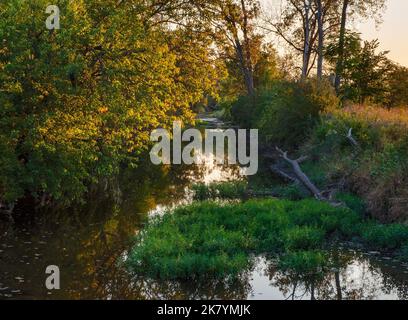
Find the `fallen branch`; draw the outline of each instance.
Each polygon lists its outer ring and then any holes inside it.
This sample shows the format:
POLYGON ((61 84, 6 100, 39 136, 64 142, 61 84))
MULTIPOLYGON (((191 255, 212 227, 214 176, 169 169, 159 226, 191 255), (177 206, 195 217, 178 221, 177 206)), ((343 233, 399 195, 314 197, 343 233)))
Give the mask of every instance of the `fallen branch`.
POLYGON ((350 128, 346 137, 347 137, 347 138, 351 143, 354 147, 359 148, 360 148, 360 145, 359 144, 353 136, 352 134, 353 130, 354 129, 350 128))
POLYGON ((300 165, 303 161, 307 160, 307 157, 303 156, 295 160, 291 159, 288 157, 288 153, 281 150, 280 148, 276 147, 276 149, 282 158, 291 165, 294 172, 297 178, 315 197, 317 199, 320 201, 328 201, 322 194, 322 192, 317 188, 303 171, 300 166, 300 165))
POLYGON ((272 166, 270 167, 272 171, 281 177, 285 180, 294 183, 299 183, 299 181, 295 178, 286 173, 280 169, 276 166, 272 166))

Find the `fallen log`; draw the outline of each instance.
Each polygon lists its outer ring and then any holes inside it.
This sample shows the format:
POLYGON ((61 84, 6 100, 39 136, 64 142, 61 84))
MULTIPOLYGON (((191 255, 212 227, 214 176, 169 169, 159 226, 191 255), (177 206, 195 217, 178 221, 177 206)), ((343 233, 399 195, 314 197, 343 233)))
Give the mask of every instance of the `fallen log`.
POLYGON ((283 152, 280 148, 276 147, 276 149, 281 157, 289 164, 290 164, 292 168, 294 173, 299 181, 313 194, 315 198, 321 201, 329 201, 322 194, 322 193, 313 183, 309 178, 303 171, 300 166, 300 162, 301 163, 308 159, 306 158, 308 157, 303 156, 295 160, 289 158, 288 156, 288 152, 283 152))
POLYGON ((279 166, 272 166, 270 167, 273 172, 278 175, 285 180, 289 182, 295 183, 299 183, 299 181, 295 178, 286 173, 282 170, 277 167, 279 166))
POLYGON ((353 129, 351 128, 350 128, 346 137, 347 137, 347 138, 353 146, 359 149, 360 147, 359 143, 356 140, 353 136, 352 131, 353 133, 353 129))

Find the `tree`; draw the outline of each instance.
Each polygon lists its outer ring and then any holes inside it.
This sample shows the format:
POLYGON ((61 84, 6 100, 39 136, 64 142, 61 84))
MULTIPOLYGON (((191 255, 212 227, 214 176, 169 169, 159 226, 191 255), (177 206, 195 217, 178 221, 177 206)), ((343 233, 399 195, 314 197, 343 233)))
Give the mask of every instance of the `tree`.
POLYGON ((324 40, 328 37, 337 32, 339 24, 338 9, 338 2, 333 0, 287 0, 280 15, 278 18, 268 17, 265 28, 282 38, 295 52, 302 55, 301 75, 303 79, 309 76, 311 71, 316 65, 316 59, 317 61, 318 77, 321 78, 323 73, 324 45, 324 40))
POLYGON ((386 77, 385 85, 387 94, 385 100, 385 105, 392 107, 408 107, 408 68, 404 67, 394 64, 392 64, 386 77))
MULTIPOLYGON (((343 60, 343 78, 342 85, 339 89, 339 93, 343 94, 345 98, 350 99, 359 103, 364 103, 368 100, 378 103, 383 103, 386 95, 386 80, 391 69, 392 63, 387 57, 387 51, 377 53, 379 45, 377 40, 363 42, 359 34, 351 32, 347 32, 344 38, 344 49, 347 54, 343 60)), ((327 54, 329 59, 336 68, 338 59, 337 43, 333 43, 328 49, 327 54)))
POLYGON ((193 32, 196 27, 191 18, 193 12, 189 3, 184 1, 119 1, 115 0, 89 1, 57 1, 61 14, 61 29, 50 31, 45 28, 47 0, 10 0, 0 3, 1 18, 0 25, 0 130, 0 202, 12 202, 27 195, 66 203, 82 199, 90 185, 109 179, 118 172, 122 165, 137 164, 138 155, 149 146, 149 132, 159 126, 168 128, 176 118, 187 123, 195 121, 191 106, 216 88, 217 70, 214 66, 214 57, 209 45, 211 38, 193 32), (172 22, 182 16, 177 25, 172 22))
POLYGON ((256 19, 259 15, 260 6, 258 0, 213 0, 211 1, 198 1, 196 4, 205 27, 206 31, 210 33, 218 47, 223 58, 234 63, 236 67, 240 70, 247 94, 250 96, 255 96, 254 69, 258 59, 261 46, 261 41, 262 37, 256 33, 256 19))
POLYGON ((323 9, 322 0, 316 0, 317 13, 318 35, 318 47, 317 52, 318 56, 317 71, 317 76, 319 80, 321 80, 323 75, 323 71, 324 49, 324 40, 325 34, 324 30, 323 9))
POLYGON ((355 18, 364 18, 371 17, 375 18, 377 22, 380 20, 382 11, 385 9, 385 4, 386 0, 343 0, 342 4, 341 15, 341 24, 339 37, 338 44, 338 60, 336 65, 336 69, 335 86, 336 92, 339 92, 342 74, 344 66, 344 57, 345 49, 344 51, 345 42, 346 28, 348 19, 355 18))

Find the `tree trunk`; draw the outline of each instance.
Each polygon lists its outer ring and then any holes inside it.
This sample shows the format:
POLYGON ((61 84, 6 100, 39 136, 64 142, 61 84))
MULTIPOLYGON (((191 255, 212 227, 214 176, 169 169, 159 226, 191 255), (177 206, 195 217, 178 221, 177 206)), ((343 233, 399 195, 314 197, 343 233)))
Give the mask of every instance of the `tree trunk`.
POLYGON ((345 41, 346 29, 347 15, 347 11, 349 4, 349 0, 344 0, 343 4, 342 13, 341 24, 339 41, 338 54, 338 59, 336 68, 335 87, 337 93, 339 93, 340 89, 341 79, 344 67, 344 51, 345 41))
POLYGON ((253 73, 251 66, 248 66, 248 63, 244 53, 244 48, 243 48, 239 39, 235 39, 235 48, 238 60, 241 67, 241 71, 243 75, 244 80, 246 89, 249 96, 253 96, 255 95, 255 91, 253 73))
POLYGON ((309 67, 309 63, 310 55, 309 56, 310 48, 310 18, 309 13, 311 8, 310 4, 310 0, 305 0, 304 3, 305 16, 304 25, 304 39, 303 58, 302 75, 302 79, 308 78, 307 77, 309 67))
POLYGON ((342 296, 341 283, 340 279, 340 275, 339 271, 336 271, 335 274, 336 291, 337 295, 337 300, 341 300, 343 299, 342 296))
POLYGON ((245 80, 248 93, 251 97, 255 95, 253 68, 251 52, 251 45, 248 33, 249 33, 248 12, 244 0, 241 0, 241 7, 243 15, 243 25, 242 29, 244 38, 245 60, 244 58, 245 64, 245 80))
POLYGON ((319 81, 323 80, 322 79, 323 73, 323 63, 324 55, 323 57, 324 36, 323 15, 322 1, 320 0, 316 0, 317 2, 317 11, 318 31, 319 36, 318 39, 318 55, 317 72, 317 76, 319 81))

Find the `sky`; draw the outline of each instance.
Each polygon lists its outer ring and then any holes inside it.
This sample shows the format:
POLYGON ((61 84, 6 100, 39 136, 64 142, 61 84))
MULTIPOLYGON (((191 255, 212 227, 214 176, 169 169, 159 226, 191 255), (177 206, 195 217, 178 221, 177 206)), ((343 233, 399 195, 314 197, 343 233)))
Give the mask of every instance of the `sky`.
POLYGON ((387 0, 387 9, 383 17, 383 23, 376 28, 374 21, 368 21, 357 26, 357 29, 361 32, 364 39, 368 40, 379 39, 381 46, 381 50, 390 50, 388 57, 398 63, 407 67, 408 67, 408 15, 407 17, 408 9, 408 0, 387 0))
MULTIPOLYGON (((363 39, 368 40, 378 39, 380 42, 380 51, 390 51, 388 57, 394 61, 404 66, 408 67, 408 0, 387 0, 387 8, 383 15, 383 23, 376 27, 375 22, 371 19, 353 25, 357 31, 361 32, 363 39)), ((283 0, 260 0, 264 8, 279 7, 279 6, 283 0)))

